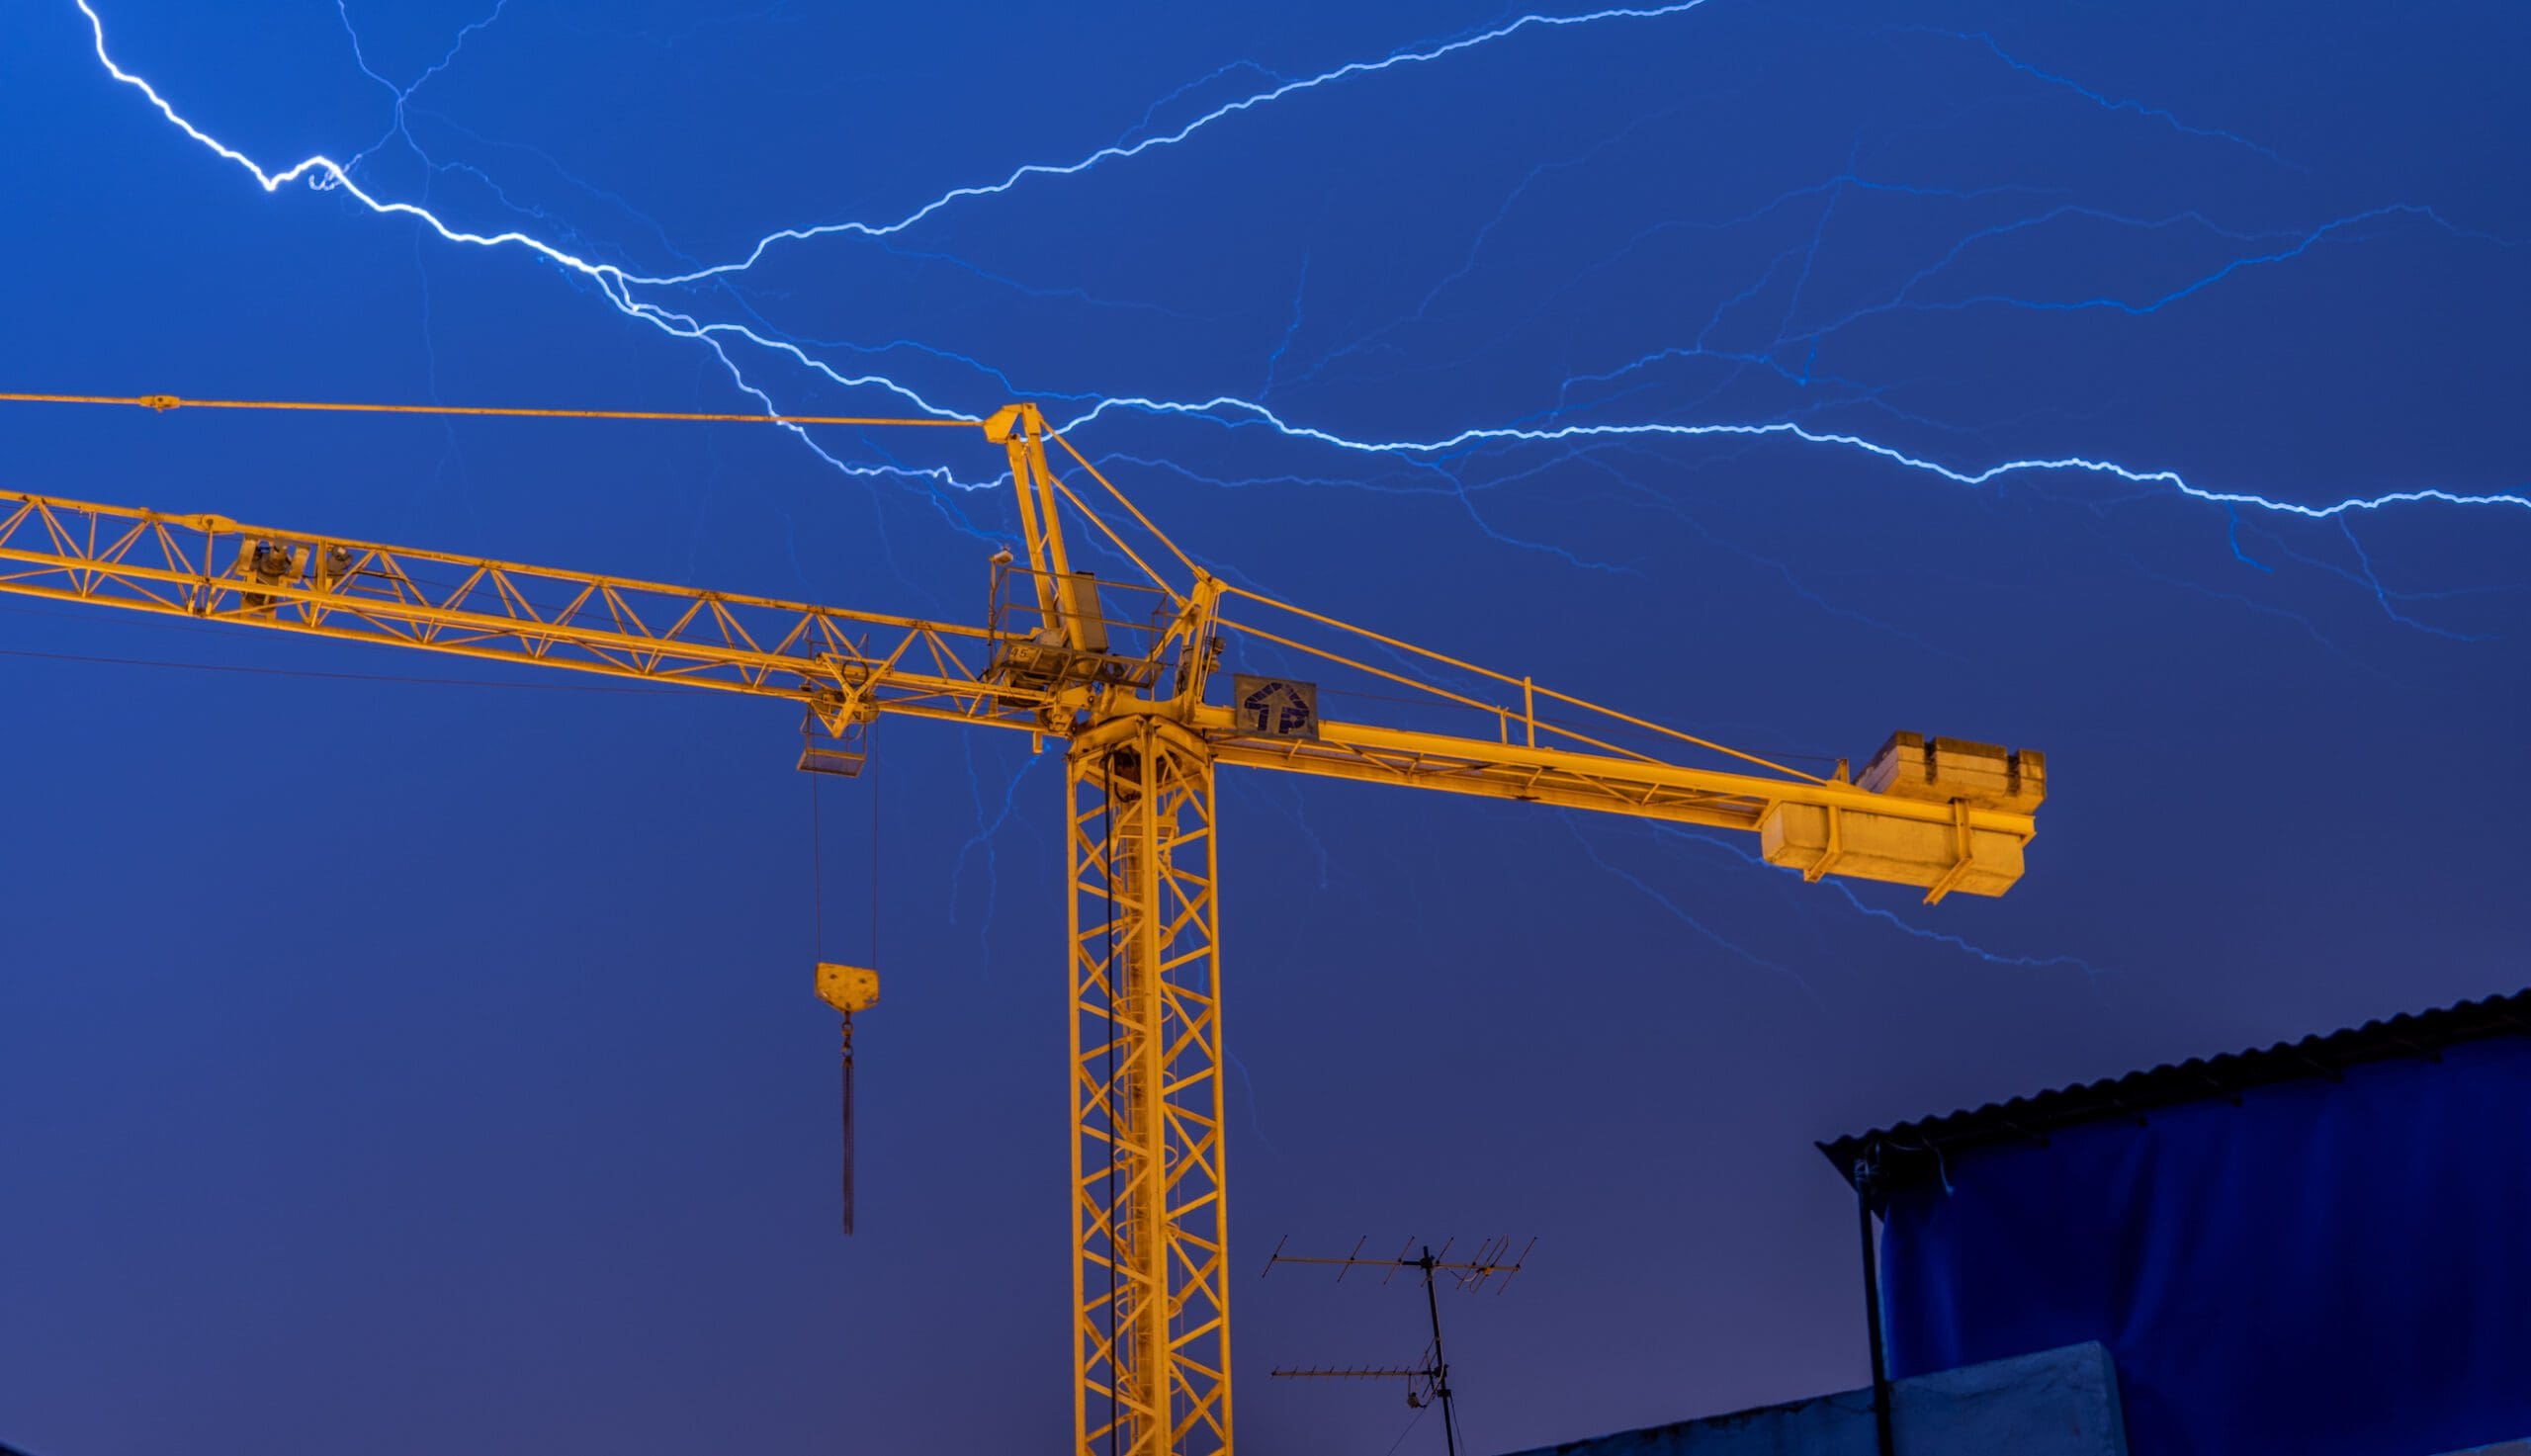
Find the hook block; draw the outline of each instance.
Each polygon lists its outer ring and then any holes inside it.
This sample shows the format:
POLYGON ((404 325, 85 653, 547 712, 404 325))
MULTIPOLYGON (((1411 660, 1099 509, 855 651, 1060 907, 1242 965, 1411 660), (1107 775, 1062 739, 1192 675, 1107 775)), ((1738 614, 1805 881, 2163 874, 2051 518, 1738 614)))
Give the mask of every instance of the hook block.
POLYGON ((816 968, 816 987, 819 997, 846 1015, 864 1010, 878 1003, 880 996, 879 973, 872 969, 836 963, 820 962, 816 968))

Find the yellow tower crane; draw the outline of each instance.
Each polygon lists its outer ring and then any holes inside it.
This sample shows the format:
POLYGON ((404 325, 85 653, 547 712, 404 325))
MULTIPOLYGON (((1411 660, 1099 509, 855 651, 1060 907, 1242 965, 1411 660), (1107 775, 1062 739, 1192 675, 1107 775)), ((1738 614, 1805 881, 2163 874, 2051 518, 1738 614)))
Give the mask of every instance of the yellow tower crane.
MULTIPOLYGON (((995 557, 986 623, 957 625, 385 546, 322 533, 0 491, 0 592, 788 700, 805 708, 803 770, 854 773, 864 760, 867 727, 886 715, 1014 729, 1066 751, 1073 1351, 1078 1455, 1208 1456, 1233 1450, 1215 768, 1226 765, 1370 782, 1757 833, 1766 859, 1814 881, 1829 874, 1921 887, 1929 903, 1951 893, 1999 896, 2019 879, 2046 779, 2041 754, 1896 733, 1860 776, 1816 777, 1226 583, 1197 565, 1027 404, 982 421, 987 440, 1006 450, 1026 558, 995 557), (1268 648, 1381 685, 1382 724, 1321 719, 1315 682, 1223 669, 1228 643, 1268 648), (1076 566, 1064 534, 1067 517, 1091 530, 1144 580, 1109 582, 1076 566), (1049 465, 1050 440, 1125 513, 1134 537, 1101 519, 1049 465)), ((191 400, 198 407, 768 422, 757 416, 191 400)), ((876 985, 822 967, 822 990, 848 1012, 874 996, 876 985)), ((0 398, 177 408, 177 398, 15 394, 0 398)), ((974 421, 791 417, 792 425, 965 426, 974 421)))

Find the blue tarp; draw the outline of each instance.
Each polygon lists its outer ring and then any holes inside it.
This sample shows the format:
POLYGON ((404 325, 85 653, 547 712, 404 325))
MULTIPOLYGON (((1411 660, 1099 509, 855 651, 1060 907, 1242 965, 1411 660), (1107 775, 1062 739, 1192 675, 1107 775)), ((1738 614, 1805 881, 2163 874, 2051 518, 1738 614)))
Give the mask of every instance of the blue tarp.
POLYGON ((2135 1456, 2427 1456, 2531 1434, 2531 1039, 2512 1037, 2448 1047, 2439 1060, 2388 1061, 2223 1097, 2078 1126, 2040 1143, 1999 1144, 1961 1153, 1936 1179, 1895 1191, 1884 1224, 1884 1303, 1893 1374, 1919 1374, 2096 1339, 2113 1353, 2135 1456))

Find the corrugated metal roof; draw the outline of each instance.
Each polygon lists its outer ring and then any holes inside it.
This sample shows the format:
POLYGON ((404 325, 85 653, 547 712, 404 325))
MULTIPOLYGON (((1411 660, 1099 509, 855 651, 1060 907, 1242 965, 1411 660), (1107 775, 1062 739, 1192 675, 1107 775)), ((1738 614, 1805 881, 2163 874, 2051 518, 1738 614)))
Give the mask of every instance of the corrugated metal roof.
POLYGON ((2335 1080, 2351 1066, 2409 1057, 2438 1061, 2443 1047, 2498 1036, 2531 1034, 2531 989, 2399 1015, 2261 1049, 2191 1060, 1845 1136, 1815 1145, 1851 1183, 1856 1161, 1876 1149, 1882 1171, 1881 1188, 1934 1174, 1941 1160, 1975 1147, 2026 1140, 2044 1145, 2051 1133, 2112 1118, 2132 1118, 2140 1124, 2156 1109, 2214 1098, 2238 1102, 2244 1089, 2312 1077, 2335 1080))

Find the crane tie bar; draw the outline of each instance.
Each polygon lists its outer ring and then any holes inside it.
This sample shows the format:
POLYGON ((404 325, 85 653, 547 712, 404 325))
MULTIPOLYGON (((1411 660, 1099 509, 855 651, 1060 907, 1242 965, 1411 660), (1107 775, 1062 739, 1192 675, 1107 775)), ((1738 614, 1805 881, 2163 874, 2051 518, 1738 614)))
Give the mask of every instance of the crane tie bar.
POLYGON ((350 413, 734 423, 872 427, 979 427, 983 421, 962 418, 828 416, 373 403, 345 401, 305 401, 187 399, 164 393, 119 396, 0 391, 0 402, 71 403, 139 406, 162 414, 178 408, 275 410, 350 413))

